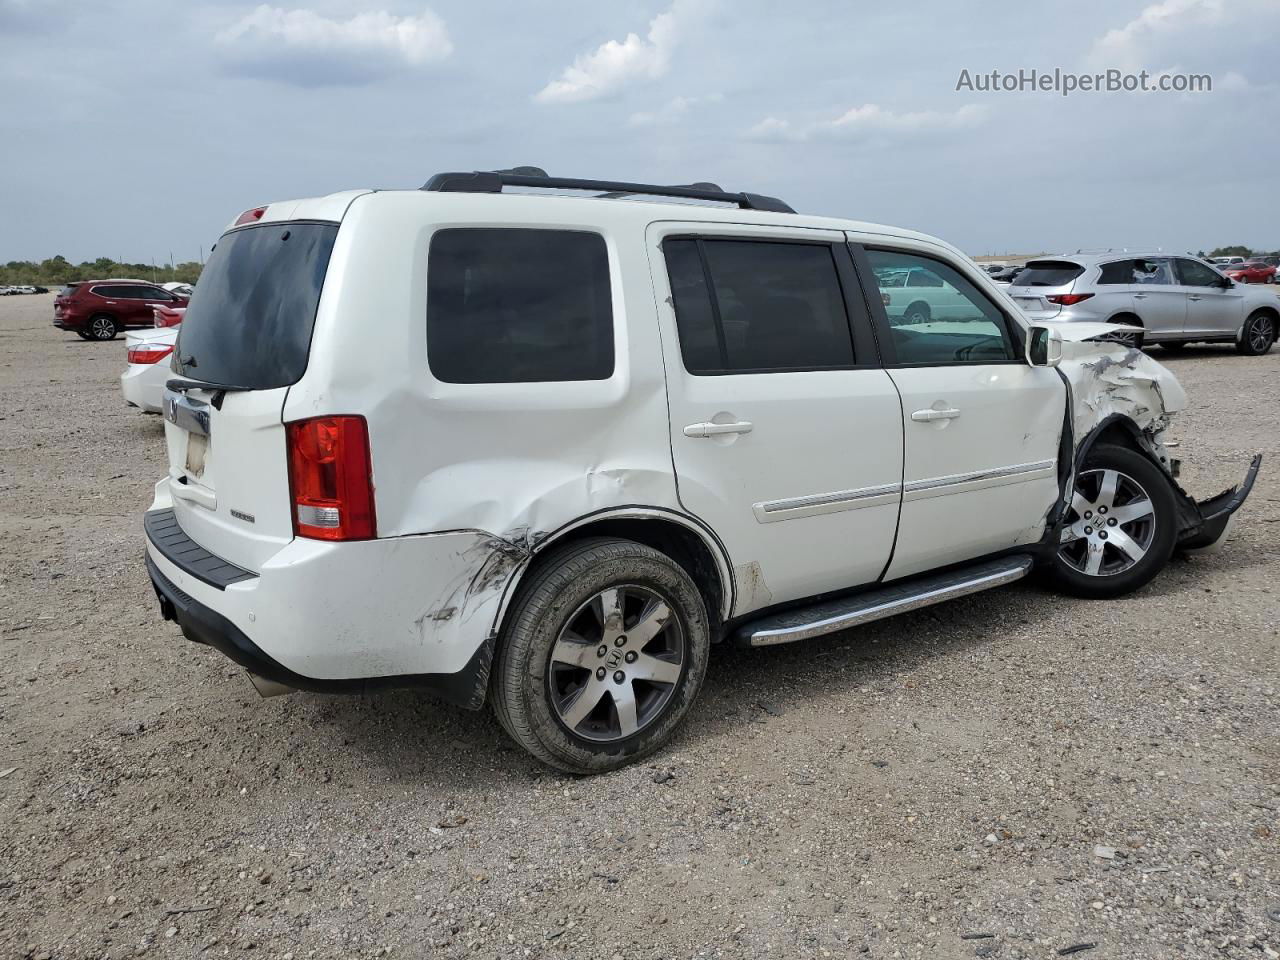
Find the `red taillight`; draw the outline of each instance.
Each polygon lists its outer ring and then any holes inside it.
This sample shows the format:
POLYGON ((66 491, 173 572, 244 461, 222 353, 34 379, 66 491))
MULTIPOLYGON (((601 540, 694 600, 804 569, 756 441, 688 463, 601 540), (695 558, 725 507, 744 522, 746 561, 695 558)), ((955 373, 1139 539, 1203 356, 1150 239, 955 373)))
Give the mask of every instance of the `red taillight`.
POLYGON ((1049 295, 1045 297, 1049 302, 1064 306, 1071 306, 1084 301, 1095 295, 1091 293, 1049 295))
POLYGON ((293 507, 293 526, 296 536, 333 541, 362 540, 376 537, 372 474, 367 425, 362 416, 328 416, 286 424, 288 443, 290 490, 293 507))
POLYGON ((235 221, 234 226, 238 226, 255 222, 261 219, 267 208, 265 207, 252 208, 243 212, 235 221))
POLYGON ((127 359, 130 364, 153 364, 158 362, 171 354, 174 349, 172 345, 153 345, 144 343, 127 349, 127 359))

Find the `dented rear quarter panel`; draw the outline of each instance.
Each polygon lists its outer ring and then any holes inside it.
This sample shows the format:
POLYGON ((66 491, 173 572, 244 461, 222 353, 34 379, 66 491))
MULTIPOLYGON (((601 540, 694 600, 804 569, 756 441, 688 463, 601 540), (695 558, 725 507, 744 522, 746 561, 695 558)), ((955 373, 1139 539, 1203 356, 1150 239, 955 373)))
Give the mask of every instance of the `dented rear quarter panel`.
POLYGON ((454 631, 473 608, 485 608, 490 617, 474 640, 481 643, 495 625, 497 603, 515 573, 550 535, 584 516, 634 506, 679 510, 671 459, 662 358, 642 229, 578 215, 595 201, 401 192, 365 195, 352 204, 338 233, 325 290, 326 308, 317 320, 308 370, 285 401, 285 421, 330 413, 361 412, 369 422, 379 540, 463 531, 478 538, 467 575, 443 582, 430 569, 421 570, 418 632, 454 631), (463 227, 528 227, 532 222, 543 228, 589 231, 604 236, 610 262, 615 362, 610 379, 580 382, 467 384, 445 383, 432 376, 426 354, 427 251, 436 229, 463 227), (536 216, 521 208, 536 202, 536 216), (376 234, 376 245, 359 239, 376 234))

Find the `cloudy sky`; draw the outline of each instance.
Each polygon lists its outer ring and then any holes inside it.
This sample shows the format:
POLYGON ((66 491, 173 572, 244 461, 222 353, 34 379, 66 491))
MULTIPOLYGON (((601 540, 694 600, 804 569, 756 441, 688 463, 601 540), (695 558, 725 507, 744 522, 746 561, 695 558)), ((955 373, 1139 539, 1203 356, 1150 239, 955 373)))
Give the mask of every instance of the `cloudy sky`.
POLYGON ((535 164, 556 175, 661 182, 704 181, 783 197, 799 210, 907 226, 942 236, 974 254, 1138 245, 1199 249, 1232 242, 1280 248, 1280 0, 1088 0, 986 4, 904 0, 889 5, 822 0, 786 5, 759 0, 553 0, 515 4, 466 0, 283 0, 280 5, 207 0, 0 0, 0 89, 4 95, 0 162, 0 261, 45 257, 193 260, 241 209, 265 202, 358 187, 417 187, 434 172, 535 164), (1212 93, 993 93, 955 89, 961 76, 1022 69, 1090 73, 1108 69, 1211 74, 1212 93))

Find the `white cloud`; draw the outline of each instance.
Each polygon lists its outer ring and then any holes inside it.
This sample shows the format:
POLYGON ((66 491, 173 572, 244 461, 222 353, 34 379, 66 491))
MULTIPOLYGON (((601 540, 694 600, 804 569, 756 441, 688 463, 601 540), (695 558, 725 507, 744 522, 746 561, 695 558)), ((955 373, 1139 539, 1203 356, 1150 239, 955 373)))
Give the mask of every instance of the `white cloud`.
POLYGON ((1099 68, 1137 69, 1149 66, 1152 57, 1166 54, 1173 45, 1183 44, 1186 54, 1205 53, 1205 40, 1214 41, 1214 37, 1206 35, 1206 28, 1229 27, 1232 32, 1224 35, 1223 40, 1239 39, 1234 31, 1243 30, 1252 36, 1265 29, 1262 22, 1269 20, 1273 25, 1280 25, 1280 5, 1274 0, 1165 0, 1145 7, 1137 17, 1120 27, 1109 31, 1094 43, 1088 60, 1099 68))
POLYGON ((701 97, 692 97, 676 96, 655 110, 635 112, 630 116, 629 123, 633 126, 649 126, 673 124, 684 118, 694 106, 722 102, 724 98, 719 92, 701 97))
POLYGON ((854 134, 868 132, 910 133, 957 129, 976 126, 985 119, 986 107, 969 103, 953 111, 928 111, 896 113, 872 103, 851 109, 835 120, 818 128, 834 132, 854 134))
POLYGON ((643 39, 634 32, 621 41, 608 40, 591 53, 581 55, 563 71, 559 79, 551 81, 534 96, 535 101, 545 103, 561 103, 589 101, 610 95, 635 82, 653 81, 665 75, 669 70, 672 52, 679 43, 685 23, 694 11, 696 0, 676 0, 670 9, 651 20, 647 34, 643 39))
POLYGON ((746 135, 752 139, 771 141, 799 141, 817 137, 876 138, 880 139, 922 135, 975 127, 985 121, 988 112, 984 106, 968 104, 951 111, 921 111, 901 113, 886 109, 877 104, 866 104, 850 109, 835 119, 798 126, 785 119, 769 116, 751 128, 746 135))
POLYGON ((309 9, 286 9, 263 4, 215 35, 214 41, 230 59, 238 62, 251 73, 271 72, 263 69, 272 58, 280 58, 296 71, 300 61, 311 61, 318 70, 336 70, 332 82, 322 73, 312 75, 304 71, 290 78, 301 85, 369 79, 396 66, 419 66, 449 57, 453 48, 444 22, 428 8, 417 15, 397 16, 382 10, 359 13, 347 19, 330 18, 309 9))

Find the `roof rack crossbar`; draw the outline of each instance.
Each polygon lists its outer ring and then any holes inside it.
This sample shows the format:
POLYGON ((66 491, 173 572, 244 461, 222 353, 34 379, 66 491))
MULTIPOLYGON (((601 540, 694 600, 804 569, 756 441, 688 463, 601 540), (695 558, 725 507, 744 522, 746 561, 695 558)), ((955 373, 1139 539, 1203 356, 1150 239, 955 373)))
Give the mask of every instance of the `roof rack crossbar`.
POLYGON ((603 194, 626 195, 649 195, 718 202, 732 203, 744 209, 794 214, 794 209, 780 199, 747 192, 736 193, 723 191, 711 184, 678 185, 672 186, 583 179, 549 177, 539 171, 533 175, 522 171, 538 169, 523 167, 512 171, 449 172, 434 175, 421 189, 436 192, 501 193, 504 187, 517 187, 590 191, 603 194))

